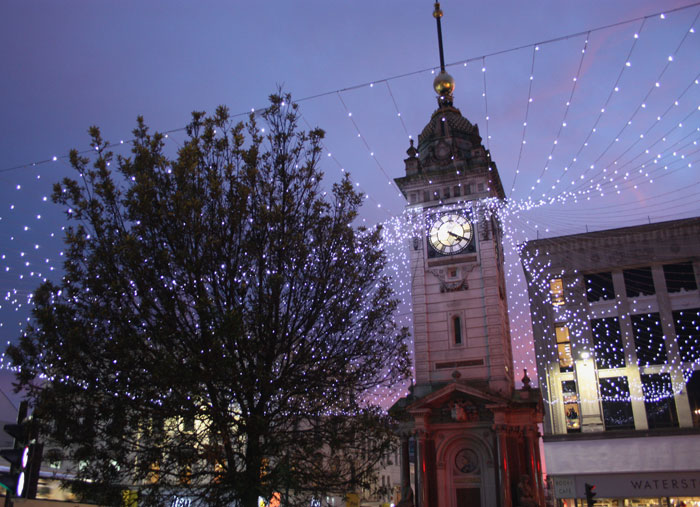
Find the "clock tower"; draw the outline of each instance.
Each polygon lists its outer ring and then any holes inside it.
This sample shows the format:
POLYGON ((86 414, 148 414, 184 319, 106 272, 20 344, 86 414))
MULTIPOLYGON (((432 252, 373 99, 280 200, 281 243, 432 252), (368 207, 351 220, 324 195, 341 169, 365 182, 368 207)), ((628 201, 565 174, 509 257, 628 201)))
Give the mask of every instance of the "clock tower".
POLYGON ((414 236, 409 240, 415 357, 415 383, 409 396, 396 403, 392 410, 402 423, 403 451, 402 476, 404 497, 408 496, 408 439, 414 439, 416 446, 415 500, 420 507, 440 506, 543 505, 543 501, 537 424, 542 420, 542 400, 538 389, 532 388, 525 372, 522 389, 515 390, 502 242, 502 229, 497 212, 506 196, 495 163, 484 145, 477 126, 466 119, 454 105, 455 80, 445 71, 442 42, 440 5, 436 2, 434 14, 437 23, 441 70, 433 83, 438 106, 419 135, 417 147, 412 140, 405 161, 405 176, 394 180, 408 202, 407 211, 414 225, 414 236))
POLYGON ((493 391, 508 395, 513 389, 512 360, 500 225, 495 212, 505 195, 496 166, 483 145, 478 126, 470 123, 453 104, 451 77, 443 72, 436 77, 435 87, 439 94, 445 81, 451 83, 449 94, 444 91, 438 98, 438 107, 418 138, 418 147, 411 145, 405 160, 406 175, 395 180, 408 202, 407 210, 417 224, 410 246, 416 379, 415 394, 420 395, 432 390, 434 385, 450 380, 456 371, 462 378, 481 383, 493 391))
POLYGON ((417 147, 412 141, 405 160, 405 176, 394 180, 408 201, 407 210, 418 226, 410 248, 411 261, 416 380, 415 395, 431 392, 434 385, 448 381, 456 371, 462 379, 480 383, 492 391, 508 396, 513 389, 512 360, 502 244, 502 232, 496 212, 505 196, 496 165, 483 145, 478 126, 467 120, 453 104, 454 79, 445 72, 441 55, 442 70, 433 83, 437 96, 438 107, 419 136, 417 147))

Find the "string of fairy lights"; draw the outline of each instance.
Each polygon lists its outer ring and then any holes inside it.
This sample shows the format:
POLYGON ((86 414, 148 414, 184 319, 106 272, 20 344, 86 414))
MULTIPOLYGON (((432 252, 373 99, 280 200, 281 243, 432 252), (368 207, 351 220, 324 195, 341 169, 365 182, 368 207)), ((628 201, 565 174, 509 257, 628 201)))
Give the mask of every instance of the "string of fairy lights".
MULTIPOLYGON (((566 328, 566 339, 539 343, 543 350, 538 358, 541 368, 559 367, 562 372, 571 372, 574 358, 569 341, 569 332, 576 337, 577 347, 593 352, 600 379, 605 378, 607 385, 615 387, 615 394, 601 392, 602 401, 623 402, 639 401, 658 402, 672 395, 682 393, 686 382, 700 362, 700 308, 686 308, 672 312, 672 322, 667 323, 676 335, 674 340, 667 339, 657 305, 655 289, 650 267, 624 271, 627 303, 630 307, 629 314, 622 309, 623 302, 615 294, 611 273, 584 275, 584 298, 590 302, 589 306, 562 305, 557 312, 557 328, 566 328), (624 343, 621 327, 625 320, 630 320, 632 340, 624 343), (640 376, 630 375, 623 369, 630 365, 638 365, 644 368, 640 376), (615 381, 624 383, 616 386, 615 381)), ((562 293, 570 297, 581 292, 581 277, 561 269, 553 271, 547 245, 559 246, 561 242, 544 240, 544 245, 533 251, 521 252, 526 269, 533 278, 529 285, 537 300, 550 303, 552 294, 551 281, 555 279, 564 280, 562 293)), ((697 292, 697 284, 692 274, 692 265, 686 262, 678 265, 686 267, 687 273, 668 274, 664 271, 669 292, 680 293, 684 291, 697 292)), ((616 254, 616 246, 597 245, 596 254, 602 256, 616 254)), ((583 254, 572 248, 565 253, 576 266, 576 257, 583 254)), ((540 321, 551 328, 555 325, 540 321)), ((560 335, 549 329, 553 335, 560 335)))
MULTIPOLYGON (((584 38, 584 43, 576 74, 572 80, 571 90, 565 105, 563 114, 559 124, 558 130, 552 143, 551 148, 541 172, 535 183, 530 190, 530 197, 536 185, 540 183, 544 177, 554 157, 555 151, 558 145, 563 130, 566 126, 569 112, 581 73, 590 35, 589 31, 584 38)), ((523 132, 523 144, 525 141, 525 132, 523 132)), ((534 56, 533 58, 533 73, 534 71, 534 56)))
MULTIPOLYGON (((672 16, 700 5, 695 4, 663 13, 657 13, 533 44, 460 60, 447 65, 458 81, 475 80, 473 73, 480 73, 481 111, 466 116, 483 126, 484 144, 499 161, 500 139, 491 139, 498 127, 497 104, 489 98, 487 70, 497 66, 501 56, 528 49, 529 72, 523 82, 527 84, 516 149, 508 146, 514 161, 510 198, 505 201, 483 201, 479 213, 495 214, 502 223, 516 370, 527 366, 532 375, 534 362, 549 360, 557 347, 554 339, 544 355, 534 357, 526 282, 522 272, 520 246, 525 240, 576 226, 582 228, 592 219, 584 205, 593 202, 597 209, 605 209, 597 227, 613 226, 621 219, 627 223, 653 211, 655 218, 676 216, 673 211, 698 213, 696 197, 700 183, 692 171, 700 156, 696 147, 700 137, 700 73, 681 85, 667 75, 674 66, 697 68, 697 39, 694 35, 700 10, 683 30, 666 34, 678 38, 673 51, 663 56, 642 54, 641 43, 652 25, 661 25, 672 16), (638 24, 622 54, 612 84, 599 106, 584 116, 574 111, 583 93, 583 72, 591 57, 592 36, 633 23, 638 24), (548 49, 571 39, 579 48, 567 56, 576 71, 567 80, 566 101, 554 105, 538 98, 547 82, 536 73, 552 52, 548 49), (549 139, 539 174, 531 184, 524 180, 526 153, 536 135, 549 139), (547 108, 558 120, 552 133, 536 129, 533 118, 540 108, 547 108), (624 81, 636 69, 657 65, 663 57, 661 70, 633 84, 624 81), (654 182, 665 177, 682 177, 684 182, 664 193, 654 193, 654 182), (586 155, 603 131, 607 142, 597 153, 586 155), (634 201, 641 191, 647 191, 644 208, 634 201), (606 204, 605 197, 613 193, 623 200, 606 204), (628 92, 645 88, 646 94, 641 98, 628 92), (671 98, 659 92, 667 89, 678 91, 671 98), (534 198, 539 186, 547 184, 547 190, 534 198), (555 168, 560 171, 552 181, 547 181, 555 168), (610 117, 617 127, 603 125, 610 117), (623 103, 633 103, 634 107, 622 107, 623 103), (547 222, 536 214, 541 211, 547 222)), ((406 142, 414 140, 399 97, 396 93, 407 79, 436 73, 433 67, 302 98, 298 103, 309 102, 334 95, 351 127, 356 146, 365 151, 397 202, 387 205, 372 176, 353 170, 355 187, 379 212, 388 264, 401 305, 398 318, 407 325, 411 322, 409 241, 425 226, 415 214, 390 211, 404 201, 391 176, 401 174, 380 161, 383 143, 367 134, 364 124, 382 122, 387 130, 399 129, 406 142), (394 121, 368 117, 353 111, 344 98, 348 92, 370 93, 391 106, 394 121)), ((38 171, 30 181, 25 181, 28 174, 54 164, 69 168, 67 155, 57 155, 22 165, 0 169, 4 177, 18 175, 18 183, 14 184, 16 200, 5 208, 6 217, 0 217, 0 225, 11 224, 19 229, 8 232, 0 253, 1 268, 8 286, 0 307, 20 315, 17 328, 8 329, 6 321, 0 322, 0 330, 12 340, 27 324, 26 310, 31 304, 35 285, 61 272, 62 227, 46 190, 32 215, 19 217, 16 213, 28 187, 45 188, 47 173, 38 171), (48 221, 56 222, 56 228, 49 231, 42 225, 48 221), (44 236, 34 236, 35 230, 44 236)), ((605 314, 594 325, 609 338, 604 356, 614 365, 624 359, 619 347, 619 336, 605 314)), ((549 291, 547 268, 523 258, 523 264, 538 291, 549 291)), ((332 146, 351 142, 331 137, 325 140, 326 159, 342 174, 351 167, 332 146)), ((680 372, 685 378, 700 360, 678 362, 675 357, 662 359, 661 372, 680 372)), ((379 387, 368 394, 371 401, 385 406, 403 393, 379 387)), ((678 386, 661 385, 646 398, 660 399, 678 392, 678 386)), ((184 127, 165 131, 166 139, 178 146, 184 127)), ((588 315, 569 314, 573 326, 589 326, 588 315)), ((132 141, 123 138, 109 147, 116 151, 128 149, 132 141)), ((630 397, 620 386, 611 385, 619 399, 630 397)), ((660 350, 648 352, 650 361, 660 361, 660 350)), ((638 326, 651 323, 655 317, 645 314, 638 326)), ((700 328, 700 318, 680 326, 700 328)), ((257 109, 252 108, 233 116, 243 118, 257 109)), ((455 209, 466 206, 466 200, 450 203, 455 209)), ((384 153, 386 159, 397 160, 400 154, 384 153)), ((314 120, 305 115, 304 121, 309 129, 314 120)), ((639 386, 629 386, 630 391, 641 392, 639 386)), ((1 367, 12 368, 3 357, 1 367)), ((94 147, 81 154, 95 153, 94 147)), ((700 343, 700 334, 691 335, 700 343)))
MULTIPOLYGON (((644 97, 627 120, 607 146, 593 161, 585 171, 580 176, 581 179, 585 179, 587 173, 597 167, 597 165, 614 144, 618 142, 620 138, 625 131, 633 122, 639 113, 647 107, 647 103, 650 97, 655 90, 661 87, 661 83, 664 75, 673 61, 675 56, 679 51, 685 42, 690 34, 694 33, 693 27, 697 20, 700 13, 697 14, 690 26, 690 27, 684 34, 674 53, 668 56, 666 63, 644 97)), ((605 107, 602 107, 600 111, 599 116, 589 134, 577 153, 576 158, 578 157, 592 135, 596 133, 596 127, 600 118, 605 112, 605 107)), ((631 62, 627 60, 623 69, 627 68, 631 66, 631 62)), ((639 39, 639 34, 635 32, 635 41, 639 39)), ((678 123, 678 128, 682 128, 684 122, 678 123)), ((613 90, 619 90, 617 84, 613 90)), ((643 138, 645 134, 641 134, 639 138, 643 138)), ((678 103, 679 98, 673 102, 678 103)), ((612 163, 616 164, 617 160, 612 163)))

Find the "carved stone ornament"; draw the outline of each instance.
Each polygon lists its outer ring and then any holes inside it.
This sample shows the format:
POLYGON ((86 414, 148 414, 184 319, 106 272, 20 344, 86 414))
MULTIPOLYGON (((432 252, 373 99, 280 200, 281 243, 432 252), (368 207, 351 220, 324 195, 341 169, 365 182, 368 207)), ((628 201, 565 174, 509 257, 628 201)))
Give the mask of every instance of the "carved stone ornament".
POLYGON ((479 469, 479 458, 477 454, 473 449, 463 448, 455 455, 455 466, 459 472, 467 474, 478 473, 479 469))
POLYGON ((491 226, 490 219, 489 221, 483 213, 479 218, 478 222, 479 238, 482 242, 490 239, 491 235, 491 226))
POLYGON ((440 291, 443 293, 448 292, 452 292, 469 289, 468 276, 475 266, 475 264, 471 266, 462 266, 458 268, 452 267, 433 269, 428 270, 428 272, 437 278, 440 283, 440 291), (450 270, 456 270, 456 276, 452 277, 449 276, 450 270))
POLYGON ((468 401, 458 401, 450 404, 450 414, 452 420, 462 422, 473 422, 479 420, 479 413, 478 408, 468 401))
POLYGON ((444 141, 439 141, 435 147, 435 157, 439 160, 445 160, 449 158, 451 154, 451 149, 450 145, 444 141))

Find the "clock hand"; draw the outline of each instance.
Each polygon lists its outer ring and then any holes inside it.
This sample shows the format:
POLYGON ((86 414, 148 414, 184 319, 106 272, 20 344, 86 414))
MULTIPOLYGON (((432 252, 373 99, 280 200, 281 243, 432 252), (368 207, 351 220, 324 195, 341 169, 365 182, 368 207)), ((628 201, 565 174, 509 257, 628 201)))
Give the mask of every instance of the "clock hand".
POLYGON ((459 239, 466 240, 464 241, 468 241, 468 239, 466 237, 456 234, 451 231, 448 231, 448 234, 453 236, 459 239))

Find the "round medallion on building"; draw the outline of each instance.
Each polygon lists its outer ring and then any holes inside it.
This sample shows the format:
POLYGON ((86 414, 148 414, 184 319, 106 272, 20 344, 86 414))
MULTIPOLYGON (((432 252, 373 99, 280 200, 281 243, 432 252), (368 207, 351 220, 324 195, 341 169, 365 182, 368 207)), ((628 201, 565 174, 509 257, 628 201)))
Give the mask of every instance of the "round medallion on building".
POLYGON ((455 457, 455 465, 458 471, 465 474, 474 473, 478 473, 479 469, 479 462, 478 455, 472 449, 464 448, 457 453, 455 457))

